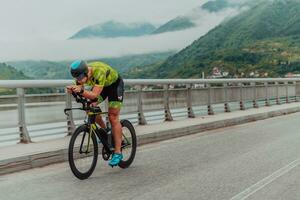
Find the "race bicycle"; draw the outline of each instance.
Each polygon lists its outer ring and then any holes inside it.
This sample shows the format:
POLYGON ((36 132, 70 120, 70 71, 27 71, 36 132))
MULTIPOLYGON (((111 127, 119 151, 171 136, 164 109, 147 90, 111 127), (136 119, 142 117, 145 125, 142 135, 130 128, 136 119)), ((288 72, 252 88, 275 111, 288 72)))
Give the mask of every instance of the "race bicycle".
MULTIPOLYGON (((68 155, 69 165, 73 173, 77 178, 82 180, 88 178, 93 172, 96 166, 98 158, 98 152, 101 151, 102 157, 105 161, 108 161, 112 155, 114 151, 114 142, 110 125, 107 123, 108 126, 105 129, 100 127, 96 124, 96 115, 107 115, 109 112, 103 112, 99 106, 95 107, 91 106, 92 101, 83 97, 83 96, 73 92, 72 94, 75 99, 77 103, 81 103, 83 108, 68 108, 64 109, 64 113, 68 115, 67 111, 74 110, 82 110, 86 112, 86 117, 84 121, 84 124, 77 127, 71 137, 68 150, 68 155)), ((127 120, 122 120, 120 121, 122 128, 122 138, 121 149, 123 156, 122 161, 117 165, 121 168, 128 168, 132 163, 135 157, 137 145, 137 140, 135 130, 132 124, 127 120)))

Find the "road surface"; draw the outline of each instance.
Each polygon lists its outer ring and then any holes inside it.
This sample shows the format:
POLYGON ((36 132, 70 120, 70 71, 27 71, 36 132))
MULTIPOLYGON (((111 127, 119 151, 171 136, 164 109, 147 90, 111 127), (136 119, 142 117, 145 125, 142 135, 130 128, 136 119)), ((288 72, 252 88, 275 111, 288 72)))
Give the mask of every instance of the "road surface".
POLYGON ((55 199, 64 200, 79 199, 89 200, 93 199, 102 200, 108 199, 119 200, 123 199, 142 200, 178 200, 186 199, 191 200, 218 200, 229 199, 238 200, 243 199, 260 200, 273 200, 280 199, 289 200, 300 200, 300 113, 289 115, 232 127, 210 131, 194 135, 147 145, 139 147, 135 161, 129 169, 109 168, 103 160, 99 159, 95 172, 89 179, 82 181, 76 179, 72 174, 67 163, 57 164, 37 169, 29 170, 0 177, 0 199, 15 200, 46 200, 55 199))

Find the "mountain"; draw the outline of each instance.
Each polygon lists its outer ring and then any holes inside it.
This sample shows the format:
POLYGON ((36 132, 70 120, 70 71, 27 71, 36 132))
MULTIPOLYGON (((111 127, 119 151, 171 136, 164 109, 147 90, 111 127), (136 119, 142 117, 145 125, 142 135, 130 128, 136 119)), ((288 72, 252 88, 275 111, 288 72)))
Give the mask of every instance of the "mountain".
MULTIPOLYGON (((158 34, 167 32, 171 32, 183 30, 196 27, 201 25, 204 21, 208 21, 212 18, 214 20, 215 20, 216 14, 230 8, 235 9, 240 9, 246 6, 252 5, 255 2, 259 0, 211 0, 200 6, 194 9, 182 16, 179 16, 171 20, 157 28, 152 34, 158 34)), ((223 14, 225 19, 230 13, 222 13, 222 16, 223 14)))
MULTIPOLYGON (((0 63, 0 80, 21 80, 30 79, 30 78, 24 75, 23 72, 21 72, 17 70, 11 66, 5 63, 0 63)), ((15 94, 16 94, 16 90, 14 89, 10 89, 0 88, 0 95, 15 94)), ((27 88, 26 93, 39 93, 42 91, 38 89, 28 89, 27 88)))
POLYGON ((270 1, 268 0, 212 0, 207 2, 201 6, 202 9, 211 12, 217 12, 221 11, 225 9, 232 8, 237 8, 250 7, 256 4, 260 1, 270 1))
POLYGON ((201 8, 210 12, 217 12, 226 8, 229 8, 232 4, 229 3, 228 0, 212 0, 214 1, 209 1, 202 5, 201 8))
MULTIPOLYGON (((16 69, 23 72, 27 76, 31 77, 33 79, 72 79, 69 69, 69 64, 73 61, 62 61, 58 62, 46 61, 15 61, 8 63, 16 69)), ((133 67, 140 66, 144 66, 152 64, 157 62, 161 62, 165 60, 170 56, 175 54, 174 50, 168 52, 152 53, 136 55, 131 55, 114 58, 107 58, 93 59, 96 60, 100 60, 110 65, 116 69, 122 74, 126 71, 133 67)))
MULTIPOLYGON (((31 77, 24 75, 24 73, 7 64, 8 63, 0 63, 0 80, 28 80, 32 79, 31 77)), ((25 90, 26 94, 31 94, 50 93, 57 92, 56 89, 52 88, 29 88, 25 90)), ((9 95, 16 94, 16 89, 10 89, 0 88, 0 95, 9 95)))
POLYGON ((122 74, 127 71, 132 67, 141 66, 141 67, 149 65, 157 62, 161 62, 165 60, 176 53, 175 51, 170 51, 166 52, 149 53, 145 54, 133 55, 124 56, 116 58, 106 58, 98 59, 112 66, 116 69, 122 74))
POLYGON ((23 72, 17 70, 9 65, 5 63, 0 63, 0 80, 19 80, 30 79, 29 77, 25 76, 23 72))
POLYGON ((169 57, 165 62, 159 65, 150 66, 147 70, 143 69, 139 75, 147 74, 151 77, 155 76, 160 78, 165 77, 200 77, 202 72, 211 73, 213 67, 218 67, 232 73, 239 73, 243 70, 247 72, 254 71, 262 72, 267 71, 273 76, 280 76, 289 71, 300 72, 300 36, 300 2, 296 0, 275 0, 262 2, 252 7, 248 10, 229 20, 224 22, 209 32, 204 36, 195 41, 189 46, 184 49, 173 56, 169 57), (160 72, 153 75, 153 71, 160 72))
POLYGON ((30 77, 33 79, 71 79, 71 76, 69 71, 67 67, 70 62, 66 61, 59 62, 47 61, 32 61, 29 60, 25 61, 17 61, 7 62, 11 65, 16 69, 23 72, 26 76, 30 77))
POLYGON ((152 34, 158 34, 166 32, 170 32, 182 30, 190 28, 197 26, 196 25, 191 19, 185 16, 181 16, 179 17, 178 17, 169 21, 165 24, 156 29, 152 34))
POLYGON ((86 27, 78 31, 77 33, 70 37, 70 39, 74 39, 93 38, 107 38, 126 37, 132 37, 146 35, 152 33, 156 28, 155 26, 149 23, 143 23, 125 24, 113 21, 109 21, 102 24, 98 24, 86 27))

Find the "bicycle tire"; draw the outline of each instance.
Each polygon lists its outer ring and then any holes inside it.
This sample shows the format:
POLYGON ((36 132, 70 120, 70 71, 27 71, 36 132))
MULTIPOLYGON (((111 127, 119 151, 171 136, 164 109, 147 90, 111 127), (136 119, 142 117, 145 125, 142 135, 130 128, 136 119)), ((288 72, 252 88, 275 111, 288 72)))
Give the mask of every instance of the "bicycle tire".
POLYGON ((76 177, 81 180, 88 179, 86 178, 90 177, 94 170, 96 166, 98 157, 98 146, 95 134, 92 134, 93 150, 93 160, 89 170, 83 173, 77 169, 76 165, 75 164, 74 155, 73 157, 75 143, 76 139, 80 134, 81 133, 85 131, 89 134, 89 130, 87 126, 85 125, 81 125, 75 130, 70 140, 68 152, 69 167, 70 165, 71 170, 76 177))
POLYGON ((135 157, 136 153, 137 143, 137 139, 135 130, 132 124, 127 120, 123 120, 119 123, 121 123, 122 127, 126 127, 130 132, 132 142, 132 146, 130 155, 128 159, 127 160, 123 160, 119 163, 119 167, 124 169, 129 167, 132 163, 135 157))

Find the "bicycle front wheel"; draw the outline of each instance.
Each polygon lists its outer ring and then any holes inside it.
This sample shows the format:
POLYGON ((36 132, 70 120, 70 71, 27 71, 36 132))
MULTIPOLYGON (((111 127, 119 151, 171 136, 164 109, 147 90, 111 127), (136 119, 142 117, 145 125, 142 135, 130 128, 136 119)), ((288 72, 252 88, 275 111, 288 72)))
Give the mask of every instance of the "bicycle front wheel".
POLYGON ((79 179, 84 180, 82 179, 87 179, 93 172, 95 168, 97 163, 98 153, 98 146, 95 134, 90 134, 89 129, 86 125, 81 125, 83 126, 78 127, 75 131, 71 138, 69 145, 69 149, 68 153, 69 159, 69 165, 74 175, 79 179))

